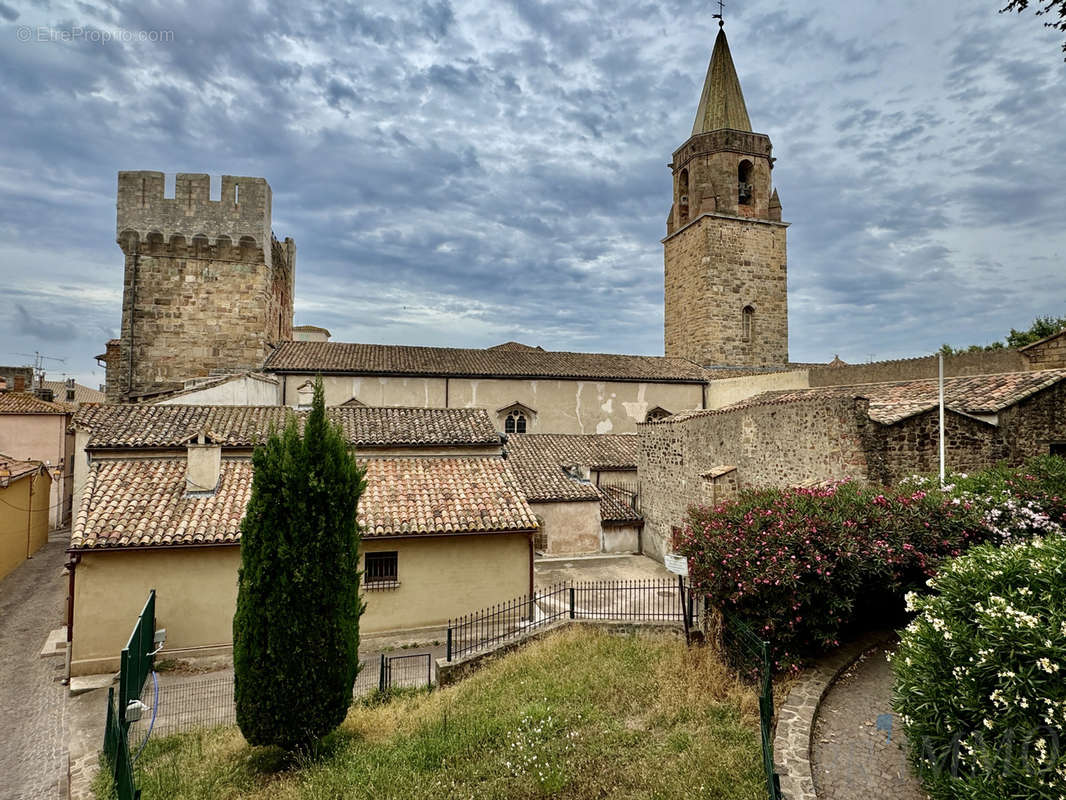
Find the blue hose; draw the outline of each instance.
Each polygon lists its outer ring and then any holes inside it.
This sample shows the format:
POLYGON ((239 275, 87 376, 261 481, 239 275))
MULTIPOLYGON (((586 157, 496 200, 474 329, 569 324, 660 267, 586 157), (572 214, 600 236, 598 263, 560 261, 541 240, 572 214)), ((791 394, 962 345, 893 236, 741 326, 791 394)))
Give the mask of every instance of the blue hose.
POLYGON ((159 702, 159 686, 157 673, 153 670, 152 674, 154 685, 154 697, 153 712, 149 727, 145 735, 144 739, 132 761, 134 765, 143 751, 151 735, 157 715, 159 702))

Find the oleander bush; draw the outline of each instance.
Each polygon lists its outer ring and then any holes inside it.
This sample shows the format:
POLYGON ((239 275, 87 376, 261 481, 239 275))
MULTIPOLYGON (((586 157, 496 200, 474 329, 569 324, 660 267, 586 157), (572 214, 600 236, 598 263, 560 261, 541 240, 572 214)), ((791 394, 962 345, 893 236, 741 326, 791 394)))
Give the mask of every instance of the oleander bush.
POLYGON ((680 534, 679 548, 689 559, 689 574, 694 587, 709 598, 711 606, 744 619, 769 643, 777 670, 795 670, 808 658, 839 643, 842 632, 851 625, 871 622, 874 616, 901 612, 903 593, 933 575, 940 564, 988 534, 977 509, 938 490, 917 486, 889 492, 852 481, 823 488, 768 489, 742 492, 737 499, 712 507, 693 507, 680 534))
POLYGON ((935 800, 998 800, 1002 798, 1059 798, 1066 796, 1066 679, 1066 536, 1055 534, 999 545, 985 544, 948 563, 930 583, 931 595, 907 595, 908 608, 918 613, 902 634, 902 642, 892 661, 896 679, 894 706, 904 722, 911 762, 935 800))

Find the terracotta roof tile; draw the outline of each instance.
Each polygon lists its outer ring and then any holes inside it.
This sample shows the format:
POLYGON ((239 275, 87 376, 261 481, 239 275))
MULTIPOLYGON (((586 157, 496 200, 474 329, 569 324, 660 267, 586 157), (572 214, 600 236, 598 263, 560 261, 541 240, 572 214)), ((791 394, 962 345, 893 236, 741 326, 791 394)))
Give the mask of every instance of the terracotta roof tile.
MULTIPOLYGON (((883 424, 893 424, 914 415, 938 407, 938 379, 918 380, 765 392, 719 410, 685 412, 652 424, 666 424, 698 416, 728 413, 758 406, 850 397, 859 397, 869 399, 869 418, 883 424)), ((1066 369, 1048 370, 945 378, 945 406, 952 411, 971 415, 994 414, 1066 379, 1066 369)))
POLYGON ((702 383, 708 379, 702 368, 684 359, 648 356, 545 351, 535 348, 509 346, 483 349, 470 349, 363 344, 335 342, 292 342, 282 342, 267 360, 264 369, 282 373, 366 374, 389 375, 547 378, 572 378, 609 380, 702 383))
MULTIPOLYGON (((100 403, 105 402, 106 396, 104 392, 76 383, 74 389, 74 398, 73 403, 78 404, 92 402, 96 402, 100 403)), ((52 390, 55 398, 62 399, 66 397, 67 386, 64 381, 55 381, 45 380, 41 382, 45 388, 52 390)))
POLYGON ((74 407, 63 403, 44 401, 29 393, 17 392, 0 392, 0 414, 67 414, 72 413, 74 407))
POLYGON ((602 486, 598 488, 600 495, 600 506, 601 522, 611 524, 636 524, 641 522, 643 518, 639 512, 634 509, 634 495, 630 492, 617 487, 602 486))
POLYGON ((43 469, 42 463, 38 461, 30 461, 17 459, 0 454, 0 488, 6 487, 11 481, 16 480, 27 474, 43 469))
MULTIPOLYGON (((218 488, 212 494, 188 494, 185 489, 185 459, 177 458, 96 461, 90 469, 70 541, 74 550, 238 543, 241 523, 251 492, 253 469, 250 459, 223 458, 218 488)), ((505 461, 498 457, 474 458, 425 458, 369 459, 359 462, 367 468, 367 488, 359 504, 358 518, 367 538, 408 535, 441 535, 535 530, 537 522, 505 461)))
POLYGON ((565 466, 578 465, 607 470, 628 470, 636 468, 637 437, 633 435, 514 434, 509 436, 506 448, 513 468, 528 499, 532 501, 575 500, 595 499, 599 497, 594 486, 571 477, 563 470, 565 466))
MULTIPOLYGON (((107 449, 116 448, 151 449, 183 446, 190 437, 206 429, 211 431, 221 444, 232 447, 249 447, 266 439, 272 428, 282 429, 291 415, 304 420, 309 412, 278 406, 199 406, 122 404, 83 406, 74 417, 73 426, 90 430, 88 448, 107 449)), ((411 446, 499 446, 499 435, 485 409, 439 409, 343 406, 326 409, 328 417, 340 425, 350 443, 356 447, 411 446)))

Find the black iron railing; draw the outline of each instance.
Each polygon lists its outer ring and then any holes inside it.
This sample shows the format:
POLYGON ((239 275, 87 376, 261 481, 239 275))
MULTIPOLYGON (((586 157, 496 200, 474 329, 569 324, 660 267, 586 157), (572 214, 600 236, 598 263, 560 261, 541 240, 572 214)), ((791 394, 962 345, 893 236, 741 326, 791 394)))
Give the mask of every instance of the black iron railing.
POLYGON ((578 582, 561 583, 449 621, 447 635, 446 659, 450 661, 476 651, 489 650, 563 619, 592 619, 626 621, 674 621, 692 624, 693 598, 686 589, 683 580, 649 580, 578 582))

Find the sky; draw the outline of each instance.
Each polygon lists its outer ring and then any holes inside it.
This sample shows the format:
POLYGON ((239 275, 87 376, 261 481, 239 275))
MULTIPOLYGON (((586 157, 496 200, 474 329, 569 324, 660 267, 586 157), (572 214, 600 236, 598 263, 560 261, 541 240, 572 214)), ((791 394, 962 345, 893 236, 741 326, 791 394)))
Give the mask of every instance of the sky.
MULTIPOLYGON (((265 176, 273 188, 273 231, 297 241, 295 323, 327 326, 338 341, 478 347, 514 340, 551 349, 660 355, 663 351, 662 239, 671 199, 670 155, 689 136, 717 26, 717 3, 670 0, 420 0, 324 5, 275 2, 0 2, 0 298, 0 364, 28 363, 39 352, 50 378, 70 375, 95 388, 105 377, 93 358, 119 330, 124 260, 114 240, 116 173, 126 169, 183 172, 211 173, 216 198, 221 174, 265 176)), ((1059 34, 1032 15, 999 15, 999 0, 830 0, 805 4, 726 0, 726 30, 754 129, 771 137, 777 162, 773 174, 789 228, 790 356, 794 361, 863 361, 928 354, 943 344, 989 343, 1043 315, 1066 316, 1066 72, 1059 34)))

